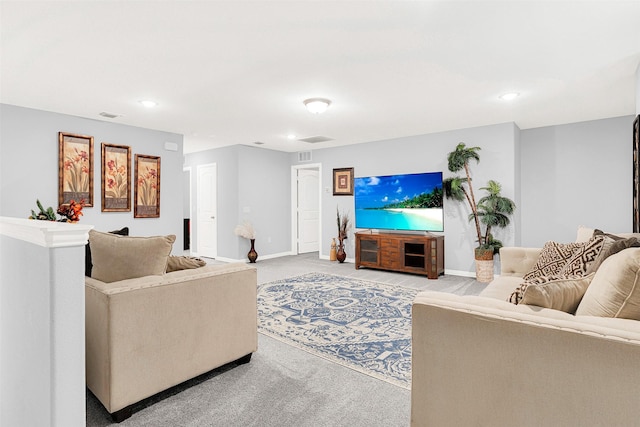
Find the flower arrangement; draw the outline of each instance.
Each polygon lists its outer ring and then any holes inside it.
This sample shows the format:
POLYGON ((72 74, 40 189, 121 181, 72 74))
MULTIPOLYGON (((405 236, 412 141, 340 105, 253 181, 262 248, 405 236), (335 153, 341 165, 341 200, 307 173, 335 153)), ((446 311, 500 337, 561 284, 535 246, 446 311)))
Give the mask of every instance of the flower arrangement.
POLYGON ((254 240, 255 238, 255 234, 256 234, 253 226, 249 221, 245 221, 241 224, 237 225, 234 231, 236 235, 250 240, 254 240))
POLYGON ((35 201, 39 210, 38 214, 32 209, 29 219, 63 222, 79 222, 79 217, 83 215, 82 210, 85 205, 85 200, 83 199, 78 202, 71 200, 69 204, 60 205, 57 210, 57 213, 63 217, 58 219, 52 207, 49 207, 45 210, 39 200, 35 201))
POLYGON ((347 238, 347 234, 351 227, 348 215, 344 213, 340 214, 339 208, 337 208, 337 216, 338 238, 341 245, 343 240, 347 238))

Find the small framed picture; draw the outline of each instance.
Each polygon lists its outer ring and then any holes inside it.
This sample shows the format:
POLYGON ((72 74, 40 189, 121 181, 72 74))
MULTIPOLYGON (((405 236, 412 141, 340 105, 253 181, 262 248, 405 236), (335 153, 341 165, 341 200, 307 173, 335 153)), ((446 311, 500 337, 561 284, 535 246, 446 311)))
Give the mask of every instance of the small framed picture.
POLYGON ((59 132, 58 136, 59 148, 59 162, 58 205, 66 205, 72 201, 79 202, 84 199, 84 205, 88 207, 93 206, 93 136, 88 136, 59 132))
POLYGON ((131 150, 129 146, 115 145, 106 143, 102 143, 101 148, 102 163, 101 180, 101 212, 127 212, 131 211, 131 150))
POLYGON ((333 195, 343 195, 352 196, 354 191, 354 168, 339 168, 337 169, 333 169, 333 195))
POLYGON ((160 217, 160 157, 135 154, 135 171, 134 218, 156 218, 160 217))

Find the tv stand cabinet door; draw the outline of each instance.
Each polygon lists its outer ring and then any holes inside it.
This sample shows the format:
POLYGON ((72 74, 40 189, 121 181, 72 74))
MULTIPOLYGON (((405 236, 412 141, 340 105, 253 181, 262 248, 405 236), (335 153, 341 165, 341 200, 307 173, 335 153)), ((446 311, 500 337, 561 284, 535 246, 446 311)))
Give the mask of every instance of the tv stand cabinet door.
POLYGON ((380 254, 380 248, 379 237, 376 235, 364 235, 356 234, 356 269, 360 269, 360 266, 375 268, 379 268, 381 259, 380 254))

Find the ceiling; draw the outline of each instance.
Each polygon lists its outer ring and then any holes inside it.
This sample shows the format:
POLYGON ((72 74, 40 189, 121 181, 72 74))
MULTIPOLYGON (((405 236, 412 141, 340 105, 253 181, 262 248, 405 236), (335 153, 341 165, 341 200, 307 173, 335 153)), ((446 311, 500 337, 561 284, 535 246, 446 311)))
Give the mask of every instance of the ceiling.
POLYGON ((0 6, 0 102, 10 104, 183 134, 185 153, 230 145, 262 143, 263 148, 293 152, 514 121, 521 129, 635 114, 636 72, 640 59, 640 1, 318 1, 1 1, 0 6), (333 101, 326 113, 315 116, 304 109, 303 100, 313 97, 326 97, 333 101), (309 143, 296 140, 317 135, 332 138, 329 142, 309 143), (519 92, 521 96, 509 102, 497 98, 505 92, 519 92), (156 108, 145 108, 138 103, 145 98, 158 102, 156 108), (100 115, 101 111, 122 115, 111 120, 100 115))

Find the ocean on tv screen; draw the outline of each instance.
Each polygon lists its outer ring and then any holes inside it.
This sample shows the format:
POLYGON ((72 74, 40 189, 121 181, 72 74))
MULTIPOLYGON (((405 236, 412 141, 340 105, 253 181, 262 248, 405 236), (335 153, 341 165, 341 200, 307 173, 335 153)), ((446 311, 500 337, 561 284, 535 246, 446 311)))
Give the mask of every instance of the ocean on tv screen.
POLYGON ((355 210, 356 228, 430 231, 443 231, 444 216, 442 198, 442 172, 437 172, 429 173, 366 177, 356 178, 354 182, 355 190, 355 210))

